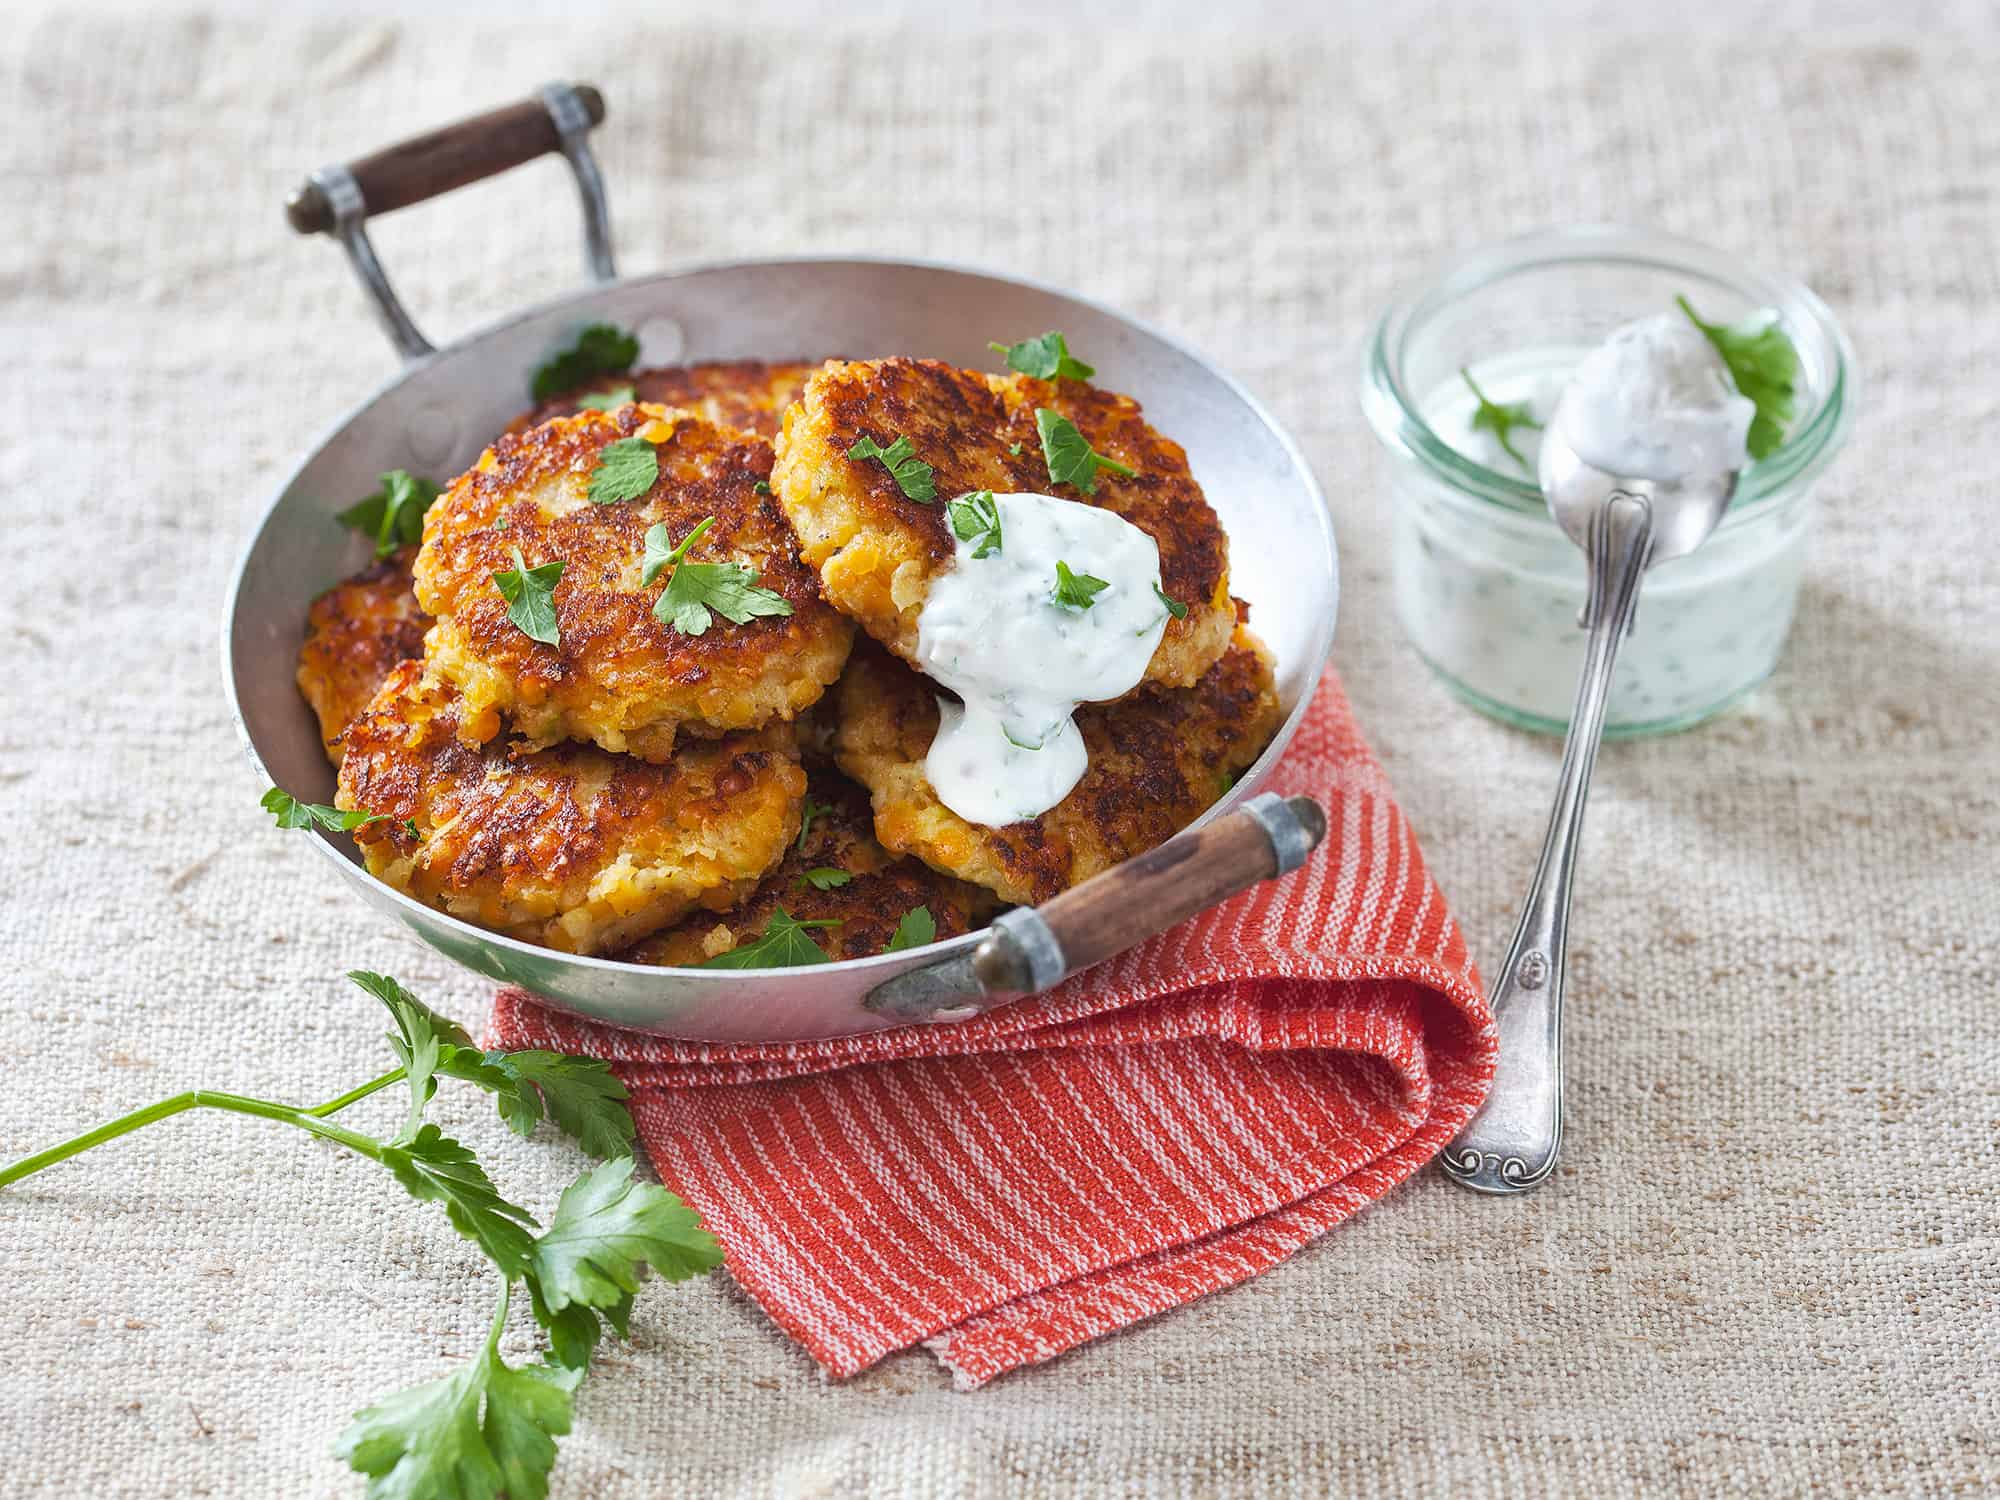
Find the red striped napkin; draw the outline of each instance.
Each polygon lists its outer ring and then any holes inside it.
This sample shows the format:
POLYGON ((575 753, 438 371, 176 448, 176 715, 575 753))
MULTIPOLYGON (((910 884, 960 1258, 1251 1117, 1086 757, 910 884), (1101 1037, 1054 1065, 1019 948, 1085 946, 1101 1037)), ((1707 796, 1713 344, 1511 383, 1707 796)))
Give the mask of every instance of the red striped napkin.
POLYGON ((966 1021, 791 1046, 676 1042, 574 1020, 509 989, 498 996, 492 1029, 497 1045, 549 1047, 611 1059, 630 1089, 641 1138, 661 1178, 701 1210, 739 1283, 831 1373, 852 1375, 900 1348, 924 1342, 966 1388, 1259 1273, 1390 1189, 1432 1157, 1472 1115, 1493 1073, 1494 1027, 1465 946, 1331 672, 1271 789, 1316 794, 1329 809, 1330 836, 1309 863, 1039 997, 966 1021))

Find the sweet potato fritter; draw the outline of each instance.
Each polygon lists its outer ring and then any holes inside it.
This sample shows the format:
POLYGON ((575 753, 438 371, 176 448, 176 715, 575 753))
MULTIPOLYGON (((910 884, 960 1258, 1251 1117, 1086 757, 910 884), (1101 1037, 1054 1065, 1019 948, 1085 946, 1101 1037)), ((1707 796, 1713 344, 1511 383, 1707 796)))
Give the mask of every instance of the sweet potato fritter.
POLYGON ((426 645, 429 667, 463 694, 461 732, 471 744, 485 743, 507 724, 537 747, 572 737, 658 762, 672 752, 678 730, 709 734, 791 719, 836 680, 851 644, 852 626, 823 601, 814 572, 799 561, 794 534, 769 494, 757 490, 770 474, 771 448, 761 439, 684 412, 629 404, 612 413, 586 411, 501 438, 430 507, 414 572, 419 600, 437 619, 426 645), (718 613, 702 635, 685 634, 652 613, 673 571, 641 584, 645 534, 654 523, 665 523, 674 542, 685 538, 707 517, 714 524, 685 557, 689 563, 741 563, 755 569, 757 586, 780 595, 793 612, 732 623, 718 613), (560 644, 540 644, 514 625, 493 574, 512 568, 516 550, 530 568, 560 559, 566 567, 553 593, 560 644), (652 443, 659 475, 647 492, 630 501, 593 505, 587 487, 608 444, 637 435, 652 443))
POLYGON ((410 569, 417 549, 412 545, 322 593, 310 606, 297 672, 297 684, 317 716, 326 753, 337 768, 343 755, 342 730, 366 707, 387 674, 397 663, 420 655, 429 621, 415 597, 410 569))
POLYGON ((806 780, 787 725, 685 742, 668 763, 655 765, 572 743, 541 751, 499 744, 469 748, 459 733, 460 704, 454 691, 413 660, 394 667, 368 709, 347 727, 336 804, 387 816, 354 832, 370 873, 417 899, 484 926, 565 952, 594 953, 626 946, 700 906, 721 911, 748 896, 797 835, 806 780))
POLYGON ((1189 606, 1186 619, 1171 620, 1147 668, 1146 681, 1173 686, 1192 685, 1226 650, 1235 620, 1228 593, 1227 536, 1190 472, 1184 450, 1146 424, 1135 401, 1077 380, 1041 381, 1019 374, 989 375, 928 360, 895 358, 864 362, 830 362, 808 382, 799 404, 787 410, 771 482, 830 601, 905 661, 915 662, 920 611, 933 580, 953 565, 954 549, 944 501, 969 491, 1053 493, 1109 509, 1150 534, 1159 546, 1164 592, 1189 606), (1036 424, 1036 408, 1049 407, 1073 421, 1096 452, 1136 470, 1130 478, 1099 469, 1092 496, 1051 482, 1036 424), (847 457, 864 435, 883 447, 907 437, 918 459, 934 468, 935 502, 907 499, 884 463, 847 457))
POLYGON ((1087 705, 1075 715, 1089 752, 1089 769, 1063 802, 1036 818, 996 828, 971 823, 941 805, 925 774, 924 760, 938 725, 934 688, 928 681, 871 646, 858 649, 838 692, 842 719, 835 747, 839 765, 871 791, 876 835, 890 851, 914 855, 938 869, 988 888, 1012 903, 1040 902, 1164 841, 1204 811, 1262 751, 1282 721, 1268 649, 1245 627, 1239 627, 1229 650, 1192 688, 1152 690, 1107 705, 1087 705))
POLYGON ((811 938, 834 960, 865 957, 884 951, 905 914, 922 905, 933 917, 937 941, 955 937, 981 925, 1001 904, 987 891, 886 851, 874 837, 868 796, 840 773, 827 770, 810 772, 807 797, 819 810, 782 861, 747 900, 720 919, 697 913, 648 938, 620 957, 640 964, 694 966, 761 936, 778 906, 800 921, 833 920, 840 925, 812 931, 811 938), (846 884, 820 891, 806 879, 807 871, 837 871, 850 877, 846 884))
POLYGON ((776 437, 785 409, 797 398, 819 362, 772 362, 741 360, 635 370, 623 375, 605 375, 542 402, 510 423, 508 432, 521 432, 554 417, 575 414, 583 398, 631 387, 636 401, 691 410, 717 424, 753 432, 768 439, 776 437))

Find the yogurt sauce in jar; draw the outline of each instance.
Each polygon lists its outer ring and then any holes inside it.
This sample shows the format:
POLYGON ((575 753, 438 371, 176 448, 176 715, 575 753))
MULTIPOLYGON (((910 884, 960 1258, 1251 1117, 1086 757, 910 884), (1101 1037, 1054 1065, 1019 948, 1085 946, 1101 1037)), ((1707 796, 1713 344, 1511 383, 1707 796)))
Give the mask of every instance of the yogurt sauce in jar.
POLYGON ((1081 703, 1116 699, 1138 686, 1171 614, 1161 589, 1158 547, 1150 535, 1107 509, 1043 494, 982 492, 952 504, 989 505, 997 526, 964 533, 954 525, 955 566, 932 583, 919 618, 918 666, 962 701, 939 697, 940 726, 926 758, 926 775, 945 807, 973 822, 995 827, 1037 816, 1063 799, 1087 770, 1087 751, 1072 714, 1081 703))
POLYGON ((1651 230, 1579 226, 1476 249, 1446 263, 1384 311, 1366 350, 1361 402, 1388 455, 1395 610, 1408 638, 1450 689, 1480 709, 1519 726, 1561 734, 1571 711, 1585 638, 1576 621, 1586 597, 1585 559, 1549 516, 1535 478, 1542 425, 1554 420, 1565 385, 1591 361, 1603 379, 1581 436, 1565 415, 1567 439, 1600 467, 1640 477, 1678 447, 1701 456, 1740 451, 1743 408, 1704 333, 1675 302, 1683 294, 1705 320, 1735 326, 1766 308, 1797 353, 1796 413, 1781 443, 1745 468, 1732 507, 1700 549, 1648 572, 1634 627, 1616 662, 1606 733, 1625 736, 1685 727, 1722 709, 1764 679, 1778 661, 1799 593, 1816 481, 1850 431, 1857 397, 1852 351, 1831 312, 1801 284, 1751 269, 1726 253, 1651 230), (1466 377, 1509 414, 1504 445, 1466 377), (1671 434, 1650 453, 1619 446, 1640 428, 1671 434))

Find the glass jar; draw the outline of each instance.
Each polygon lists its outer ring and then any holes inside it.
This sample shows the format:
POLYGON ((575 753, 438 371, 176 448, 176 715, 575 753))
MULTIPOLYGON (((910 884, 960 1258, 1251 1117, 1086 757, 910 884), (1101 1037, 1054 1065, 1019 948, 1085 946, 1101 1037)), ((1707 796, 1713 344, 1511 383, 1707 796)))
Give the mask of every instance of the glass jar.
POLYGON ((1506 457, 1488 435, 1466 441, 1471 395, 1460 372, 1467 369, 1496 402, 1536 393, 1544 410, 1569 366, 1623 322, 1672 309, 1683 294, 1707 322, 1735 322, 1763 308, 1773 309, 1800 357, 1799 406, 1783 446, 1745 472, 1732 506, 1712 536, 1691 555, 1653 568, 1643 587, 1634 632, 1621 649, 1609 703, 1607 734, 1628 736, 1683 728, 1718 713, 1762 681, 1778 661, 1797 602, 1816 479, 1846 438, 1858 399, 1852 349, 1825 305, 1798 283, 1750 270, 1721 252, 1657 232, 1574 227, 1519 239, 1456 258, 1387 309, 1370 341, 1363 377, 1362 404, 1388 455, 1395 607, 1408 638, 1432 669, 1465 701, 1511 724, 1555 734, 1566 728, 1584 648, 1578 617, 1586 595, 1584 557, 1549 517, 1529 465, 1506 457))

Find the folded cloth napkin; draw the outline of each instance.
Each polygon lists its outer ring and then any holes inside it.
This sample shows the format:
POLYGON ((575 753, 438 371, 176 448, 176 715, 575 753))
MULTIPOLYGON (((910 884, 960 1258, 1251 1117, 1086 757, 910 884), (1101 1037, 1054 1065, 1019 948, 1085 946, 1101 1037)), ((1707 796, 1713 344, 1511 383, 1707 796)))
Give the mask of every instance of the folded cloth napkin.
POLYGON ((924 1342, 967 1388, 1263 1271, 1388 1190, 1433 1156, 1475 1111, 1492 1076, 1495 1030, 1465 946, 1332 672, 1269 785, 1320 797, 1329 814, 1329 836, 1305 868, 1242 895, 1044 994, 968 1020, 786 1046, 678 1042, 573 1019, 512 988, 499 994, 491 1031, 497 1045, 546 1047, 610 1059, 631 1091, 639 1134, 661 1178, 696 1206, 725 1249, 729 1270, 767 1313, 834 1375, 854 1374, 902 1347, 924 1342))

